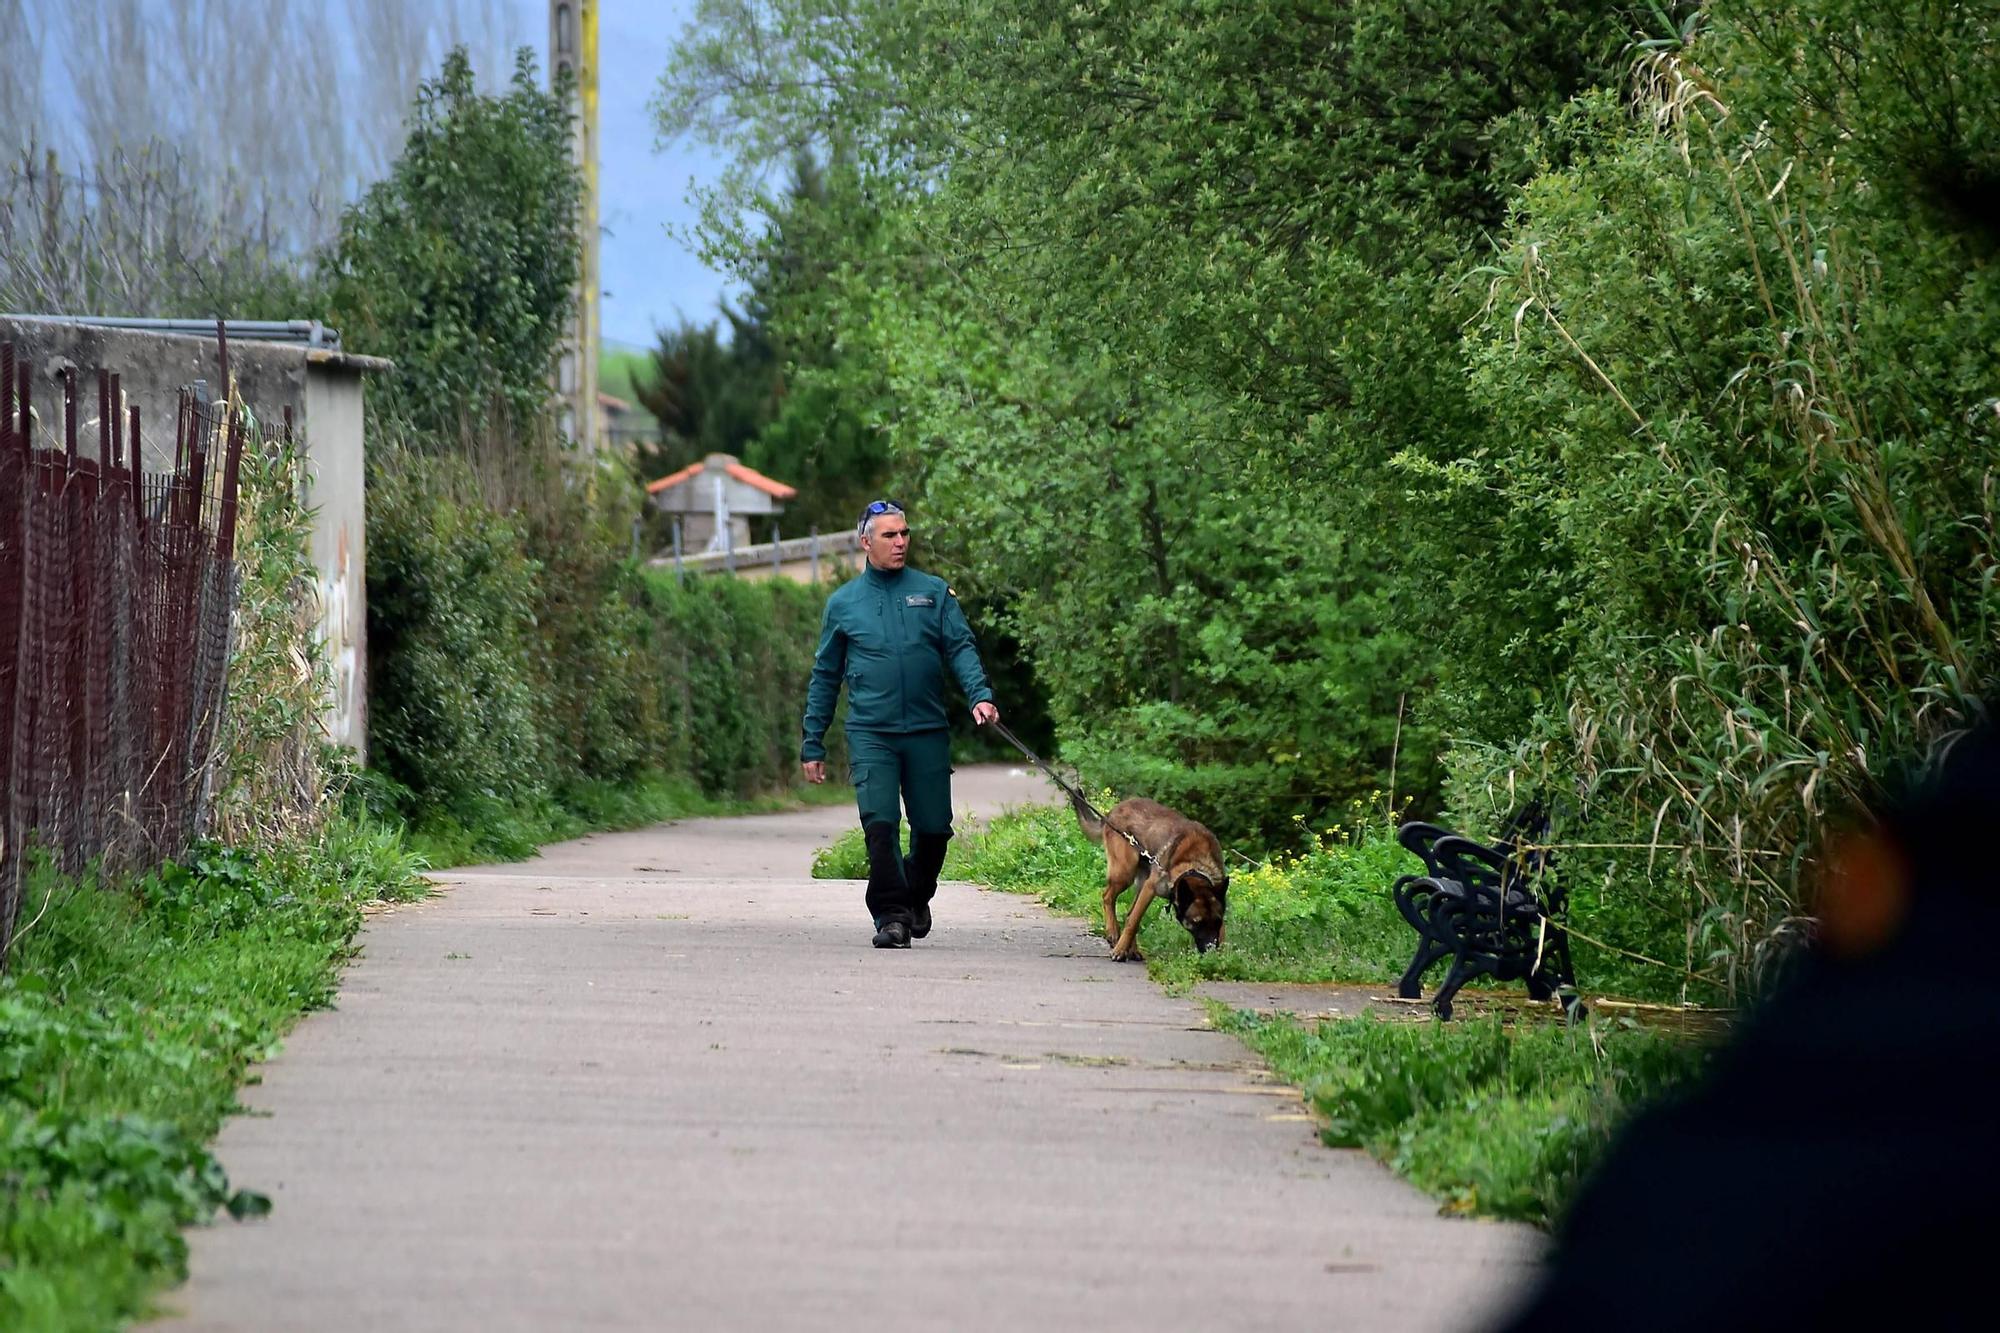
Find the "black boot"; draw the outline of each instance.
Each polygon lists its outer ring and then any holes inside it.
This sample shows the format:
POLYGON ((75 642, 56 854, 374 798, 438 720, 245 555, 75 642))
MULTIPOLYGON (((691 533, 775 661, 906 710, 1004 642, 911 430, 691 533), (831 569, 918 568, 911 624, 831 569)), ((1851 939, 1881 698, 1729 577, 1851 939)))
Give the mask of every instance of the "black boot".
POLYGON ((929 903, 937 891, 938 879, 952 833, 947 830, 941 833, 912 832, 912 851, 904 863, 906 881, 908 885, 913 918, 910 932, 914 939, 927 937, 932 925, 929 903))
POLYGON ((896 823, 876 821, 863 826, 870 868, 865 901, 876 927, 874 946, 878 948, 909 948, 912 913, 896 823))

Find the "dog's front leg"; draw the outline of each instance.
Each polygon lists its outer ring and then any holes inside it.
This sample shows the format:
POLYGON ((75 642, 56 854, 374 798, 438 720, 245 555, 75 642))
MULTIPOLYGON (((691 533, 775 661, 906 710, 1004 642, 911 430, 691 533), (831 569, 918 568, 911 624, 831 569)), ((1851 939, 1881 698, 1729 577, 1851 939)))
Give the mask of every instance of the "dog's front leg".
POLYGON ((1143 955, 1136 946, 1137 935, 1148 908, 1156 896, 1157 876, 1148 876, 1142 885, 1133 906, 1126 918, 1123 929, 1111 953, 1112 961, 1143 961, 1143 955))
POLYGON ((1120 926, 1116 913, 1117 900, 1130 885, 1114 879, 1107 885, 1102 896, 1102 903, 1105 928, 1105 939, 1107 943, 1115 945, 1120 936, 1120 926))

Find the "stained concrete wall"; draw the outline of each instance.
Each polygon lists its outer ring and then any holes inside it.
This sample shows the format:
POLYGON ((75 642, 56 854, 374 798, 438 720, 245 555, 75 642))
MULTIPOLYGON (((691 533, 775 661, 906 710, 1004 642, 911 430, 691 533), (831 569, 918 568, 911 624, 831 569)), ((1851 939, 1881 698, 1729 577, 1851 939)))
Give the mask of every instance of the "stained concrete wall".
MULTIPOLYGON (((325 719, 331 739, 366 755, 364 383, 367 372, 388 368, 388 362, 300 345, 231 339, 231 366, 244 402, 274 433, 286 407, 291 406, 308 465, 307 504, 317 509, 310 550, 318 572, 321 633, 335 672, 334 691, 325 719)), ((178 392, 183 385, 205 380, 213 397, 221 394, 220 368, 214 339, 0 316, 0 340, 13 341, 19 356, 33 361, 38 445, 60 445, 61 372, 72 365, 79 370, 79 450, 92 457, 98 452, 96 371, 100 367, 120 375, 125 404, 140 407, 144 462, 154 471, 172 467, 178 392)))

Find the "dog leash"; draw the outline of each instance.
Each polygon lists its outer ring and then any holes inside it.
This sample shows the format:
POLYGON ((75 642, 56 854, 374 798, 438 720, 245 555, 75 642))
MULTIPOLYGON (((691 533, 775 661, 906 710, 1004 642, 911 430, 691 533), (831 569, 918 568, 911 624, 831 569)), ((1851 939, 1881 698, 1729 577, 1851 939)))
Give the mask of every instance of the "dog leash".
MULTIPOLYGON (((997 718, 988 724, 1071 798, 1089 812, 1092 817, 1125 838, 1142 860, 1150 863, 1154 859, 1133 835, 1115 825, 1095 807, 1091 801, 1057 774, 1054 770, 1024 744, 997 718)), ((1256 861, 1229 848, 1222 848, 1224 856, 1233 856, 1244 865, 1254 870, 1264 868, 1265 863, 1256 861)))
POLYGON ((1046 763, 1023 743, 997 717, 987 724, 1012 745, 1031 763, 1101 824, 1124 837, 1142 861, 1150 863, 1153 859, 1151 855, 1132 834, 1114 824, 1086 797, 1062 778, 1046 763))

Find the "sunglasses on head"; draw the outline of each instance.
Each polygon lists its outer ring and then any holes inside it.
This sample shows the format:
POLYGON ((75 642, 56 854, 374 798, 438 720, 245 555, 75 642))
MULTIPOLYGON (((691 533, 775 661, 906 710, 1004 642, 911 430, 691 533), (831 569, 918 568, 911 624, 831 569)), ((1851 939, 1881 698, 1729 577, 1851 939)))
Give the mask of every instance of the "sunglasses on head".
MULTIPOLYGON (((904 512, 901 506, 895 502, 886 500, 878 500, 869 503, 863 513, 857 528, 863 535, 867 535, 867 526, 874 517, 886 514, 900 514, 904 512)), ((899 532, 878 532, 873 535, 880 537, 891 538, 908 535, 907 525, 899 532)))

